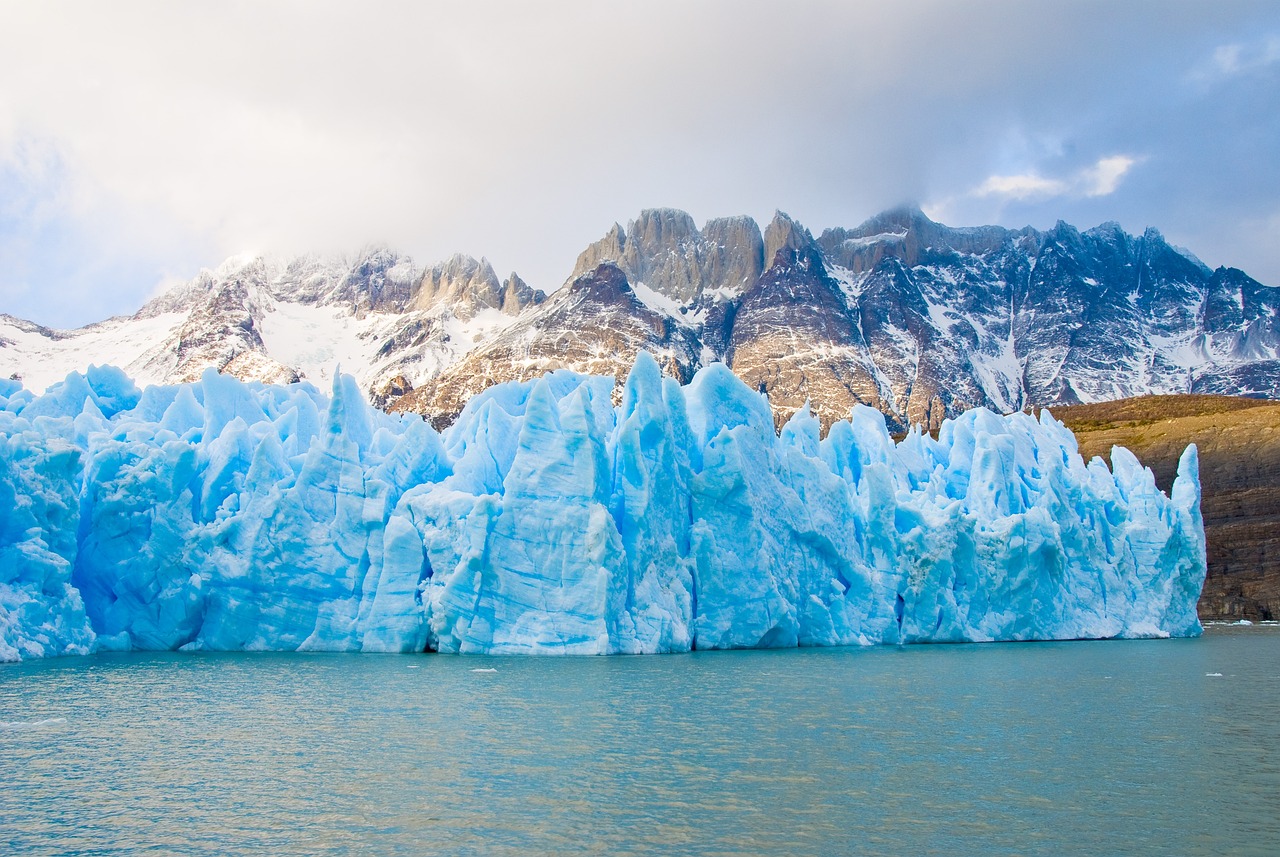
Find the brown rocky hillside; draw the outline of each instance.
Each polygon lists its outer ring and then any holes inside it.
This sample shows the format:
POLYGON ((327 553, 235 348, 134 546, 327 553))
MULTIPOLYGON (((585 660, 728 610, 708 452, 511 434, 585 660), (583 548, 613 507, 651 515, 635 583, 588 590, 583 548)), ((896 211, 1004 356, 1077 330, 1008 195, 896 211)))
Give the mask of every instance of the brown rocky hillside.
POLYGON ((1168 492, 1175 475, 1177 459, 1189 442, 1199 448, 1203 511, 1207 536, 1208 574, 1198 610, 1202 619, 1239 618, 1280 619, 1280 402, 1227 396, 1182 395, 1178 396, 1147 396, 1104 403, 1053 408, 1052 413, 1076 433, 1082 455, 1108 458, 1112 445, 1125 446, 1154 471, 1159 486, 1168 492))

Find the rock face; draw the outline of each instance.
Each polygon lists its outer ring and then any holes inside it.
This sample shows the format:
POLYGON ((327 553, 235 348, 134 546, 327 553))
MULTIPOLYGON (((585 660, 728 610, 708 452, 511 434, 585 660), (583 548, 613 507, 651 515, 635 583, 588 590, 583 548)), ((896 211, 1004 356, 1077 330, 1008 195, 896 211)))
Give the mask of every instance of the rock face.
POLYGON ((1280 397, 1280 293, 1235 269, 1210 269, 1150 229, 1136 237, 1109 223, 1083 232, 1063 222, 1046 231, 947 227, 908 207, 881 213, 857 227, 828 229, 817 236, 780 211, 763 231, 747 217, 710 220, 700 230, 689 214, 669 209, 646 210, 624 227, 617 224, 581 254, 567 284, 547 298, 513 274, 503 282, 487 261, 458 255, 425 270, 386 248, 370 248, 352 259, 234 260, 154 300, 134 316, 63 333, 0 317, 0 376, 16 374, 37 390, 92 361, 119 364, 144 383, 187 381, 209 366, 245 379, 327 381, 340 364, 380 406, 424 412, 443 425, 458 413, 468 397, 494 383, 564 368, 621 378, 640 350, 649 350, 676 379, 719 361, 768 398, 779 424, 808 402, 825 428, 860 403, 884 412, 894 432, 919 424, 935 430, 943 418, 980 405, 1002 412, 1154 394, 1204 393, 1280 397))
POLYGON ((513 272, 504 283, 500 281, 487 259, 476 260, 468 256, 457 255, 427 270, 418 282, 411 301, 412 308, 426 310, 438 305, 449 306, 459 318, 469 319, 482 309, 497 309, 510 316, 515 316, 528 306, 542 301, 542 294, 531 289, 513 272))
POLYGON ((630 283, 640 283, 680 305, 688 306, 713 297, 715 292, 739 293, 750 286, 763 271, 764 249, 759 228, 750 217, 711 219, 701 233, 688 213, 671 209, 644 210, 625 230, 617 224, 599 241, 587 248, 578 258, 571 280, 589 272, 603 262, 610 262, 621 268, 630 283))
MULTIPOLYGON (((1045 232, 988 227, 953 229, 934 222, 914 208, 881 213, 855 229, 829 229, 817 238, 780 212, 761 235, 750 220, 711 221, 700 233, 689 216, 668 210, 645 212, 625 229, 618 225, 580 256, 576 270, 579 275, 605 260, 617 264, 642 297, 652 292, 676 305, 650 300, 651 308, 687 323, 702 346, 702 362, 723 361, 751 386, 768 394, 780 422, 808 401, 825 426, 857 404, 876 406, 898 430, 917 423, 935 429, 943 418, 980 405, 1007 412, 1035 405, 1092 402, 1139 394, 1209 392, 1270 396, 1280 394, 1280 366, 1276 363, 1278 291, 1229 268, 1213 271, 1151 230, 1136 238, 1110 223, 1082 233, 1064 222, 1045 232)), ((590 318, 582 318, 584 331, 596 327, 590 318)))
POLYGON ((620 267, 606 261, 555 293, 543 306, 505 330, 502 335, 444 370, 432 383, 396 400, 391 406, 394 411, 411 411, 431 415, 453 415, 459 413, 471 397, 489 387, 507 380, 528 380, 561 368, 614 377, 620 383, 629 367, 623 364, 624 355, 647 352, 657 357, 666 374, 686 382, 698 365, 701 349, 693 331, 639 300, 620 267))
MULTIPOLYGON (((617 225, 579 257, 574 274, 581 277, 603 262, 615 264, 648 309, 677 321, 700 344, 698 365, 722 360, 752 387, 766 393, 780 422, 808 401, 825 426, 862 403, 883 411, 898 431, 916 423, 935 429, 943 418, 980 405, 1007 412, 1035 405, 1093 402, 1137 394, 1207 392, 1276 396, 1280 391, 1277 351, 1277 292, 1230 268, 1211 271, 1189 254, 1169 246, 1155 229, 1135 238, 1111 223, 1083 232, 1062 222, 1046 232, 988 227, 953 229, 934 222, 913 208, 883 213, 854 229, 829 229, 817 238, 780 212, 762 233, 750 219, 711 220, 700 232, 688 214, 669 210, 647 211, 625 228, 617 225)), ((576 317, 578 341, 609 328, 586 309, 576 317)), ((596 359, 571 368, 607 372, 596 359)), ((598 354, 618 344, 603 334, 598 354)), ((619 354, 617 367, 631 356, 619 354)))
POLYGON ((1083 455, 1108 458, 1113 445, 1125 446, 1154 471, 1159 487, 1168 491, 1175 475, 1178 458, 1189 442, 1198 445, 1208 570, 1198 609, 1201 619, 1236 619, 1267 620, 1280 618, 1280 404, 1256 399, 1194 395, 1190 396, 1156 396, 1057 409, 1051 412, 1075 432, 1083 455))
POLYGON ((868 353, 856 305, 850 301, 827 271, 811 238, 798 248, 785 241, 779 243, 770 268, 739 300, 724 360, 751 387, 767 394, 775 408, 782 406, 790 413, 806 401, 826 426, 845 415, 854 404, 865 403, 885 412, 891 408, 891 388, 868 353))
POLYGON ((244 380, 283 384, 297 382, 300 377, 297 371, 269 357, 255 321, 261 311, 249 294, 252 287, 251 273, 247 270, 242 275, 210 282, 207 292, 170 337, 158 344, 142 358, 142 371, 161 375, 173 383, 195 382, 208 367, 244 380))

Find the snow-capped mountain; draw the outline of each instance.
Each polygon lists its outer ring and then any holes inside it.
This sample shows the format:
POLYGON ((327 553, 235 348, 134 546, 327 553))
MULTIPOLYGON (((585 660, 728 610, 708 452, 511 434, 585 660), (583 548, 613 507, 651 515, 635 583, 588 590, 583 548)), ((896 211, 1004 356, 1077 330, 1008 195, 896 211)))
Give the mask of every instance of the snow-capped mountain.
POLYGON ((0 374, 16 376, 36 391, 91 363, 119 365, 141 383, 172 383, 194 380, 208 367, 243 379, 283 384, 305 378, 325 384, 338 369, 355 377, 375 401, 379 390, 411 378, 428 379, 516 320, 523 309, 544 299, 514 275, 501 283, 487 261, 458 256, 425 270, 385 248, 373 248, 352 259, 299 258, 283 263, 257 258, 234 258, 149 302, 135 316, 114 318, 73 331, 57 331, 0 315, 0 374))
POLYGON ((1099 401, 1151 393, 1206 392, 1279 397, 1280 290, 1261 285, 1235 269, 1210 270, 1191 255, 1168 245, 1155 229, 1134 238, 1110 223, 1082 233, 1063 222, 1046 232, 985 227, 956 230, 931 221, 916 209, 886 212, 854 229, 829 229, 818 238, 780 212, 763 232, 748 218, 712 220, 700 231, 686 213, 668 210, 645 211, 625 229, 618 225, 581 254, 568 286, 396 406, 434 414, 453 414, 480 388, 498 380, 523 379, 559 366, 617 375, 639 347, 657 354, 667 373, 684 380, 707 362, 722 361, 751 386, 767 393, 781 420, 807 401, 824 422, 843 417, 858 402, 878 407, 900 427, 919 422, 935 428, 943 418, 980 404, 1005 413, 1031 406, 1099 401))
POLYGON ((61 332, 0 315, 0 371, 37 390, 90 363, 115 363, 146 384, 191 380, 209 366, 246 380, 327 382, 337 367, 355 376, 373 403, 449 420, 473 394, 494 383, 563 368, 622 377, 640 349, 653 353, 668 373, 684 381, 707 363, 722 361, 751 386, 767 393, 781 420, 808 401, 825 424, 862 402, 879 408, 899 427, 919 422, 935 428, 943 418, 979 404, 1005 412, 1030 406, 1100 401, 1150 393, 1208 392, 1280 398, 1280 292, 1228 267, 1212 270, 1150 229, 1135 237, 1110 223, 1082 232, 1062 222, 1049 230, 945 227, 912 208, 886 212, 853 229, 828 229, 817 237, 780 212, 763 231, 748 217, 710 220, 700 229, 685 212, 659 208, 613 228, 581 254, 567 284, 546 297, 513 274, 501 281, 487 261, 458 256, 426 270, 382 247, 349 259, 233 259, 148 303, 138 314, 61 332))

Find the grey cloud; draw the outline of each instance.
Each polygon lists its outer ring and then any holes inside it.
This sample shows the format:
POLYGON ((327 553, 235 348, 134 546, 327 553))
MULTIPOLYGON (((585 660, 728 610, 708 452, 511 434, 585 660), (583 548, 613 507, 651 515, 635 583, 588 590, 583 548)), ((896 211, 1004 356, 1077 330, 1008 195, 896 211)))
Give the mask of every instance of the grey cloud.
MULTIPOLYGON (((1237 263, 1266 281, 1280 283, 1280 259, 1231 236, 1267 230, 1280 210, 1274 110, 1276 64, 1263 64, 1211 86, 1193 75, 1225 45, 1255 45, 1235 58, 1242 66, 1280 32, 1280 11, 1264 3, 892 4, 718 2, 622 4, 579 3, 476 3, 453 9, 421 4, 158 4, 8 5, 0 13, 0 153, 36 140, 59 151, 82 207, 65 215, 89 232, 115 208, 191 250, 191 268, 233 252, 345 251, 383 240, 429 262, 459 251, 485 256, 543 289, 559 285, 582 246, 645 206, 682 206, 700 219, 743 212, 763 219, 780 207, 813 227, 856 223, 890 204, 952 199, 957 224, 1119 220, 1132 228, 1152 224, 1211 260, 1237 263), (1015 200, 971 194, 991 177, 1036 175, 1063 182, 1115 155, 1141 159, 1108 193, 1015 200)), ((142 260, 161 258, 147 226, 86 251, 142 260)))

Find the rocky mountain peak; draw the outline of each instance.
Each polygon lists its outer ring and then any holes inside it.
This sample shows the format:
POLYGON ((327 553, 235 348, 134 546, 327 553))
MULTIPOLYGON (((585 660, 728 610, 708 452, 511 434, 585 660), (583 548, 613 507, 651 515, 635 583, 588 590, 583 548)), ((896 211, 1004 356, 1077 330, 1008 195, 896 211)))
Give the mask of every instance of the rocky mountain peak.
POLYGON ((723 298, 749 288, 764 271, 766 257, 762 232, 754 219, 746 216, 713 219, 708 221, 701 232, 702 250, 702 291, 718 290, 713 298, 723 298))
POLYGON ((778 210, 763 235, 765 265, 769 267, 779 263, 778 252, 785 249, 793 252, 785 257, 792 261, 796 256, 796 251, 802 251, 816 246, 816 242, 808 229, 792 219, 788 214, 778 210))
POLYGON ((1045 235, 1045 244, 1056 244, 1065 248, 1078 248, 1083 244, 1084 238, 1080 231, 1065 221, 1059 220, 1045 235))
POLYGON ((541 290, 532 289, 513 271, 504 283, 501 309, 506 315, 515 316, 527 307, 542 302, 546 296, 541 290))
POLYGON ((1132 237, 1123 228, 1120 224, 1114 221, 1109 221, 1084 231, 1082 237, 1095 245, 1121 248, 1128 253, 1134 242, 1132 237))
POLYGON ((235 279, 265 279, 271 275, 269 262, 264 256, 251 254, 242 254, 228 257, 214 270, 203 269, 197 278, 212 281, 235 279))
POLYGON ((411 260, 383 245, 370 245, 358 254, 327 297, 325 302, 348 306, 359 316, 371 310, 398 312, 407 307, 412 297, 414 286, 419 277, 419 272, 411 260))
POLYGON ((1008 242, 1019 239, 1031 231, 1014 232, 997 226, 954 228, 933 221, 918 206, 910 205, 891 209, 875 216, 853 229, 837 228, 825 230, 819 239, 819 244, 830 261, 856 274, 872 270, 886 257, 897 258, 910 268, 920 265, 930 258, 953 253, 980 255, 992 253, 1008 242))
POLYGON ((657 292, 680 302, 689 302, 699 294, 702 288, 700 265, 700 234, 692 217, 685 212, 674 209, 649 209, 641 212, 640 216, 629 224, 627 231, 627 244, 620 265, 631 281, 642 283, 657 292))
POLYGON ((889 209, 870 218, 849 233, 861 237, 868 237, 880 234, 910 232, 927 233, 941 225, 929 218, 916 204, 906 204, 889 209))
POLYGON ((191 281, 176 286, 148 301, 134 317, 141 318, 153 318, 160 315, 187 311, 195 307, 218 300, 218 294, 230 284, 239 284, 242 291, 248 283, 265 283, 273 276, 274 271, 262 256, 239 255, 230 257, 215 268, 203 268, 191 281))
POLYGON ((701 239, 704 244, 724 248, 734 252, 752 254, 758 246, 759 252, 763 256, 763 236, 760 228, 754 219, 748 216, 736 216, 732 217, 713 218, 707 221, 701 232, 701 239))
MULTIPOLYGON (((456 254, 447 260, 427 269, 418 281, 411 303, 412 309, 429 309, 440 304, 447 304, 458 317, 467 318, 486 308, 503 310, 508 292, 513 285, 517 303, 511 306, 509 315, 519 311, 522 281, 515 277, 515 284, 509 277, 506 284, 500 281, 488 259, 478 259, 462 254, 456 254)), ((524 285, 526 302, 534 300, 533 291, 524 285)))
POLYGON ((681 210, 669 208, 643 209, 638 218, 630 223, 628 231, 633 246, 638 245, 637 250, 651 255, 656 252, 671 251, 697 242, 700 236, 695 222, 689 214, 681 210))
POLYGON ((164 341, 157 343, 139 359, 138 363, 147 373, 163 376, 173 382, 194 381, 208 366, 241 379, 284 384, 299 381, 299 373, 268 356, 255 319, 264 312, 253 292, 260 284, 265 271, 256 267, 249 270, 239 269, 230 276, 212 278, 203 283, 209 287, 205 297, 191 308, 187 317, 164 341))
POLYGON ((700 232, 690 214, 676 209, 645 209, 624 229, 617 224, 601 239, 589 247, 579 256, 570 281, 594 270, 603 262, 616 264, 630 283, 638 283, 682 305, 696 304, 707 294, 739 293, 753 282, 762 270, 763 246, 759 228, 749 216, 711 220, 700 232))
POLYGON ((616 263, 604 262, 592 270, 576 278, 567 288, 569 293, 579 295, 602 304, 611 304, 623 299, 630 301, 634 299, 634 293, 623 270, 616 263))

